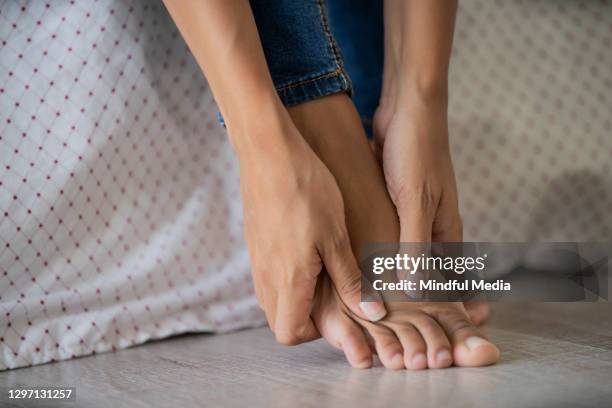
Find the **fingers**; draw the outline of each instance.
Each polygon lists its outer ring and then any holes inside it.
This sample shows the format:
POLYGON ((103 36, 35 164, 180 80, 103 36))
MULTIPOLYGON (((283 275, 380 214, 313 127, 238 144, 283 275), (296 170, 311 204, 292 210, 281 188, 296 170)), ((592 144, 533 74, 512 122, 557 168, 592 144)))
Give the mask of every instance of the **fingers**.
POLYGON ((386 310, 383 302, 379 301, 373 301, 361 302, 361 285, 362 275, 351 248, 350 241, 348 237, 348 233, 344 231, 340 238, 329 240, 326 246, 321 249, 321 256, 328 273, 336 288, 340 297, 344 303, 353 313, 362 318, 373 322, 382 319, 386 314, 386 310))
POLYGON ((278 343, 288 346, 292 346, 311 341, 317 339, 321 336, 312 321, 309 317, 304 321, 297 322, 293 321, 287 322, 284 321, 282 316, 276 320, 275 337, 278 343))
POLYGON ((292 284, 282 286, 278 291, 269 290, 265 292, 265 309, 269 324, 275 335, 277 341, 282 344, 292 346, 316 339, 321 336, 310 318, 310 314, 316 283, 316 279, 311 279, 305 277, 309 275, 296 272, 297 277, 292 284))

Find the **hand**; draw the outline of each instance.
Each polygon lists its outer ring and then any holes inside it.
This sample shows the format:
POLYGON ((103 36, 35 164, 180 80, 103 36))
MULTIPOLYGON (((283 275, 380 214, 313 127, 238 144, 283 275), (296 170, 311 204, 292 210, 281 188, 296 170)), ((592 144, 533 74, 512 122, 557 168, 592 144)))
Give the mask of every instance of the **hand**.
POLYGON ((165 4, 206 76, 225 120, 230 138, 239 157, 241 168, 241 183, 245 215, 245 234, 251 257, 256 294, 279 341, 288 344, 294 344, 318 337, 318 332, 310 319, 310 315, 317 277, 325 266, 343 301, 355 314, 375 320, 384 317, 385 311, 383 303, 365 303, 361 306, 367 314, 360 310, 360 289, 361 275, 351 249, 345 223, 343 202, 334 178, 313 152, 294 126, 274 87, 249 3, 219 0, 198 2, 165 0, 165 4), (201 25, 203 17, 211 20, 201 25))
POLYGON ((448 141, 448 127, 445 103, 436 101, 432 103, 423 102, 414 97, 409 103, 395 103, 379 107, 374 118, 375 150, 382 163, 388 191, 397 209, 400 221, 400 241, 417 243, 426 242, 460 242, 462 238, 462 223, 458 207, 458 195, 448 141))
POLYGON ((376 302, 361 303, 361 274, 352 250, 345 223, 344 205, 340 191, 333 176, 304 140, 290 120, 286 120, 279 126, 264 127, 266 132, 249 139, 257 142, 242 143, 242 148, 237 149, 241 167, 241 188, 243 197, 245 234, 250 253, 256 294, 271 327, 280 343, 292 345, 318 338, 319 333, 310 317, 317 279, 325 266, 343 303, 354 313, 362 318, 375 321, 385 316, 384 304, 376 302), (264 147, 257 140, 267 139, 276 141, 264 147))

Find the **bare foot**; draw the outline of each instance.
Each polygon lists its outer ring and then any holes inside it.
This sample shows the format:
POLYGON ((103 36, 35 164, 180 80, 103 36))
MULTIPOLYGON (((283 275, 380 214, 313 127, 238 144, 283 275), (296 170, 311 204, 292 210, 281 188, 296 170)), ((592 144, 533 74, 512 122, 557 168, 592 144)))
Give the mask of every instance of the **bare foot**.
MULTIPOLYGON (((374 323, 362 320, 352 314, 339 299, 336 289, 323 274, 318 284, 313 313, 313 320, 324 338, 344 351, 350 364, 355 367, 366 368, 372 365, 371 343, 384 366, 395 369, 404 368, 415 369, 448 367, 453 364, 461 366, 481 366, 496 363, 500 351, 474 326, 486 316, 481 306, 470 305, 471 317, 462 303, 424 302, 391 302, 387 304, 388 315, 381 321, 374 323)), ((397 242, 399 235, 399 224, 395 209, 387 193, 382 173, 370 149, 356 111, 347 95, 337 94, 306 103, 289 109, 292 119, 302 134, 336 179, 344 199, 347 226, 354 252, 359 255, 359 248, 366 242, 397 242)))

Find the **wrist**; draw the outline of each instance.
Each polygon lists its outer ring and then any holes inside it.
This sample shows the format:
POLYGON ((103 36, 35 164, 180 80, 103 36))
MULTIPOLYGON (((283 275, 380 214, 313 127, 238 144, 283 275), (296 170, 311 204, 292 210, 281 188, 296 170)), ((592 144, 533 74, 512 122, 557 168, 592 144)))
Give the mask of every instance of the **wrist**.
POLYGON ((446 109, 448 102, 448 81, 446 76, 441 76, 421 75, 416 73, 403 76, 398 81, 397 88, 396 107, 400 108, 415 107, 421 106, 430 109, 446 109))
POLYGON ((274 98, 267 99, 260 99, 256 106, 250 106, 241 110, 227 121, 228 132, 230 141, 241 164, 253 163, 258 164, 278 160, 279 156, 287 153, 305 142, 295 127, 286 109, 275 94, 274 98))
POLYGON ((446 109, 448 102, 448 81, 445 75, 421 74, 413 72, 402 72, 398 69, 389 69, 390 72, 395 72, 394 75, 385 75, 381 95, 379 102, 379 108, 389 112, 402 111, 419 107, 436 110, 446 109))

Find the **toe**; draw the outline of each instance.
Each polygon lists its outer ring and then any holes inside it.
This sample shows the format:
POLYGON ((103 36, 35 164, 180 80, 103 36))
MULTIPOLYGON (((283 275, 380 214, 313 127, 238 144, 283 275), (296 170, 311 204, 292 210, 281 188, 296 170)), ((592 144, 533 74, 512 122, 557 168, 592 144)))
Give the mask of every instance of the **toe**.
POLYGON ((372 354, 364 335, 360 328, 355 326, 349 330, 345 330, 341 336, 340 345, 350 365, 355 368, 370 368, 372 365, 372 354))
POLYGON ((364 333, 360 327, 352 320, 347 316, 343 314, 335 317, 328 316, 317 323, 322 336, 330 343, 343 351, 350 365, 355 368, 369 368, 372 364, 372 353, 364 333))
POLYGON ((450 342, 441 326, 435 320, 429 316, 423 314, 413 318, 411 322, 418 330, 426 344, 427 350, 427 362, 429 368, 445 368, 450 366, 453 362, 450 342))
POLYGON ((445 313, 436 317, 448 335, 453 346, 453 358, 455 365, 473 367, 494 364, 499 358, 499 349, 492 343, 486 339, 478 329, 474 326, 466 312, 458 309, 451 312, 445 313))
POLYGON ((376 352, 381 362, 386 368, 395 369, 395 370, 404 368, 403 348, 395 334, 389 329, 385 327, 371 324, 366 328, 373 340, 376 352))
POLYGON ((331 282, 325 275, 318 281, 315 305, 312 312, 312 317, 315 325, 322 337, 332 345, 343 351, 350 365, 356 368, 369 368, 372 364, 372 352, 362 328, 346 314, 333 292, 331 282))
POLYGON ((417 329, 412 324, 406 323, 408 324, 397 325, 393 325, 392 329, 399 340, 404 351, 404 365, 407 369, 416 370, 424 369, 428 367, 427 356, 427 347, 423 338, 417 329))

